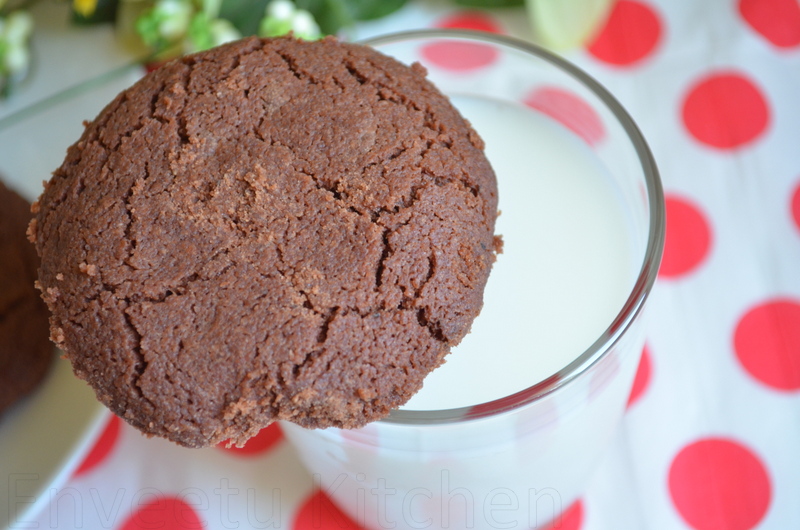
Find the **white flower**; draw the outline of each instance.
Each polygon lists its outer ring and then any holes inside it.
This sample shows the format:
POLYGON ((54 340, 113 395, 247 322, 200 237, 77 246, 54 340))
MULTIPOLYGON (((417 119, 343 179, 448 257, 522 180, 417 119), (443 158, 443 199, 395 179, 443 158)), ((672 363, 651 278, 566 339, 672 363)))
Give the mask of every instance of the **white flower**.
POLYGON ((288 0, 274 0, 266 6, 265 15, 260 24, 259 33, 262 37, 271 37, 283 35, 291 32, 297 37, 302 39, 311 40, 319 38, 321 34, 319 27, 310 12, 301 9, 297 9, 294 3, 288 0))
POLYGON ((298 10, 293 18, 292 27, 293 32, 300 38, 309 39, 319 38, 320 34, 320 29, 310 12, 303 10, 298 10))
POLYGON ((154 7, 154 12, 155 18, 159 21, 158 28, 158 32, 163 39, 170 40, 180 39, 187 31, 193 15, 194 11, 191 1, 183 0, 159 0, 154 7))
POLYGON ((289 20, 294 16, 296 9, 294 3, 289 0, 274 0, 267 5, 265 13, 267 17, 273 17, 282 21, 289 20))
POLYGON ((27 12, 21 11, 17 11, 10 14, 5 21, 4 29, 0 30, 0 34, 5 42, 12 45, 21 44, 25 43, 31 35, 33 27, 33 22, 32 18, 27 12))
POLYGON ((224 19, 216 19, 211 22, 210 30, 213 43, 214 46, 220 45, 229 42, 240 39, 241 35, 232 23, 224 19))
POLYGON ((0 18, 0 74, 11 76, 24 72, 28 68, 30 61, 30 55, 27 44, 33 28, 33 21, 29 14, 23 11, 17 11, 4 18, 0 18))
POLYGON ((14 45, 8 47, 2 57, 4 69, 12 75, 26 70, 29 64, 30 56, 28 49, 25 45, 14 45))
POLYGON ((526 0, 530 20, 534 34, 534 39, 544 46, 556 50, 565 50, 583 45, 593 36, 607 17, 613 2, 609 0, 526 0))

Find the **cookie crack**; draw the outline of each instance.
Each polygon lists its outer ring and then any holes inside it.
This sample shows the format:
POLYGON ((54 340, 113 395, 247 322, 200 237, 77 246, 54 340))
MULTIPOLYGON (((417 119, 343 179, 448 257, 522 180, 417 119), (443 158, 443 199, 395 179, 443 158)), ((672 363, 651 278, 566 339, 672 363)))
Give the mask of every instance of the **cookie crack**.
POLYGON ((418 299, 421 295, 421 293, 424 288, 430 281, 433 277, 436 271, 437 263, 436 256, 433 252, 429 254, 427 259, 428 263, 428 270, 426 274, 426 278, 422 281, 420 285, 416 290, 416 295, 418 299))
POLYGON ((405 107, 409 111, 413 111, 423 113, 423 127, 437 134, 437 141, 449 149, 453 147, 452 139, 446 133, 445 127, 437 120, 434 112, 432 112, 429 105, 422 107, 405 95, 396 91, 391 87, 379 81, 373 81, 369 84, 375 88, 375 94, 379 100, 405 107), (443 139, 438 137, 443 135, 443 139))
POLYGON ((165 287, 162 293, 157 296, 148 296, 135 299, 137 302, 142 301, 153 303, 162 303, 168 298, 174 295, 183 295, 191 283, 196 281, 201 277, 196 271, 183 277, 173 285, 165 287))
MULTIPOLYGON (((318 178, 316 174, 310 173, 299 168, 294 165, 293 168, 299 174, 309 177, 312 181, 316 190, 329 193, 339 207, 344 210, 349 210, 359 214, 362 214, 356 208, 348 204, 347 202, 342 196, 341 192, 337 189, 339 182, 335 182, 332 186, 327 186, 318 178)), ((300 157, 290 148, 290 150, 295 160, 308 165, 308 161, 300 157)), ((275 145, 282 145, 280 144, 272 144, 275 145)))
POLYGON ((192 69, 188 67, 181 72, 180 80, 182 84, 181 88, 185 94, 182 108, 175 113, 176 116, 177 132, 181 145, 185 145, 189 144, 191 140, 184 111, 189 93, 189 83, 192 69))
MULTIPOLYGON (((170 362, 170 367, 174 372, 177 377, 173 377, 172 372, 166 371, 164 375, 165 379, 173 389, 173 397, 178 400, 178 391, 182 391, 188 396, 186 402, 191 408, 196 404, 192 397, 193 393, 190 381, 191 377, 187 378, 187 373, 181 368, 180 363, 170 362)), ((181 411, 180 420, 196 426, 201 424, 192 414, 181 411)), ((178 356, 186 350, 183 339, 178 341, 178 356)))
POLYGON ((428 170, 422 168, 422 173, 428 177, 436 186, 443 186, 447 184, 452 184, 458 187, 463 192, 468 193, 474 197, 479 198, 480 196, 480 186, 477 184, 469 183, 466 179, 466 177, 461 179, 457 178, 450 178, 437 175, 434 174, 428 170))
POLYGON ((381 238, 382 240, 382 251, 376 267, 375 280, 376 290, 379 290, 383 284, 383 275, 385 271, 386 261, 390 256, 392 251, 389 240, 390 231, 388 228, 384 228, 381 238))
MULTIPOLYGON (((398 92, 386 84, 377 80, 372 80, 367 83, 372 86, 379 100, 403 106, 410 111, 423 112, 423 127, 436 134, 436 138, 428 140, 426 148, 420 155, 421 158, 437 144, 449 150, 453 149, 454 143, 443 124, 437 119, 429 104, 424 105, 424 108, 403 94, 398 92)), ((468 176, 463 170, 458 177, 451 180, 461 182, 474 196, 478 196, 479 188, 468 181, 468 176)), ((348 63, 347 68, 351 75, 360 76, 352 64, 348 63)), ((380 71, 381 67, 368 59, 369 65, 380 71)), ((389 157, 389 161, 404 152, 402 151, 394 157, 389 157)), ((387 74, 389 81, 393 79, 387 74)))
POLYGON ((136 327, 128 311, 130 304, 122 311, 122 315, 127 328, 133 337, 134 344, 131 350, 134 360, 131 372, 131 381, 130 388, 134 389, 137 396, 147 402, 155 409, 157 408, 155 403, 146 396, 140 385, 140 381, 148 365, 142 350, 141 344, 143 339, 142 335, 136 327))
MULTIPOLYGON (((135 270, 137 269, 131 262, 135 250, 137 245, 137 242, 133 235, 132 230, 134 221, 133 216, 133 207, 131 202, 133 195, 133 184, 127 191, 123 197, 124 213, 127 219, 123 231, 123 237, 126 243, 126 247, 127 257, 122 260, 124 264, 135 270)), ((146 166, 145 164, 145 172, 147 172, 146 166)))
MULTIPOLYGON (((117 150, 124 140, 129 139, 145 128, 149 120, 162 121, 155 115, 157 98, 166 89, 166 85, 162 82, 157 89, 153 91, 148 108, 149 112, 139 117, 137 124, 115 138, 114 146, 107 144, 103 139, 102 134, 108 126, 108 122, 98 124, 95 128, 95 141, 104 149, 108 152, 113 152, 117 150)), ((126 91, 120 105, 124 104, 128 99, 128 91, 126 91)))
POLYGON ((324 317, 322 325, 320 327, 317 337, 317 343, 322 344, 326 342, 328 335, 329 328, 332 322, 336 317, 340 310, 340 307, 336 306, 327 311, 327 313, 324 317))
MULTIPOLYGON (((87 128, 82 139, 84 146, 91 143, 99 145, 106 151, 106 156, 109 152, 114 150, 116 146, 110 146, 106 144, 102 137, 102 133, 106 130, 112 117, 116 115, 117 110, 125 105, 128 101, 128 91, 123 91, 109 106, 107 110, 101 114, 101 119, 94 123, 91 127, 88 121, 84 121, 84 126, 87 128)), ((85 149, 81 149, 81 154, 74 163, 70 163, 69 166, 76 167, 82 162, 82 154, 85 149)), ((64 170, 62 177, 68 177, 67 172, 64 170)))
POLYGON ((312 76, 307 73, 302 71, 294 58, 279 50, 275 50, 275 54, 286 64, 288 70, 293 76, 299 80, 306 80, 313 85, 318 83, 312 76))
POLYGON ((446 344, 449 342, 447 337, 443 333, 440 323, 437 321, 433 321, 429 319, 428 311, 427 307, 418 309, 416 314, 419 325, 427 329, 432 338, 438 341, 446 344))
MULTIPOLYGON (((352 61, 345 61, 344 64, 346 70, 360 85, 364 85, 368 83, 368 79, 359 72, 352 61)), ((352 58, 352 53, 348 53, 348 56, 352 58)))

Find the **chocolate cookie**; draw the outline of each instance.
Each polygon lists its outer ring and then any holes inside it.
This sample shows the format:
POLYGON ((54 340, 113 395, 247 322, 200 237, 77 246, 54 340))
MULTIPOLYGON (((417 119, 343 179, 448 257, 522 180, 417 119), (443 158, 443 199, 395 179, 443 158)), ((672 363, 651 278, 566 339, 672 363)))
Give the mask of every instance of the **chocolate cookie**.
POLYGON ((0 414, 19 398, 29 393, 41 382, 54 356, 54 349, 49 340, 48 311, 34 286, 39 260, 34 248, 26 238, 26 230, 31 217, 30 204, 16 193, 0 183, 0 414))
POLYGON ((482 305, 483 290, 495 256, 496 181, 478 136, 418 67, 409 68, 371 49, 328 39, 314 42, 251 38, 168 63, 116 97, 87 128, 45 188, 31 232, 42 260, 40 282, 52 315, 52 336, 104 404, 141 431, 196 448, 229 439, 242 442, 276 419, 288 420, 307 427, 356 427, 383 417, 420 389, 423 379, 466 334, 482 305))

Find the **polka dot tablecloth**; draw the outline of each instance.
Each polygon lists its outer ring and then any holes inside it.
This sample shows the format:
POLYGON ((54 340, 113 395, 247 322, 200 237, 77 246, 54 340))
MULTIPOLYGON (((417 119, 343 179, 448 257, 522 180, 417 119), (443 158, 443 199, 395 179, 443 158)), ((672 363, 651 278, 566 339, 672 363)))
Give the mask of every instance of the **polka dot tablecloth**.
MULTIPOLYGON (((622 428, 584 495, 565 510, 555 527, 571 530, 668 529, 725 530, 800 529, 800 0, 617 0, 600 32, 584 47, 564 54, 614 92, 642 129, 661 170, 666 196, 667 227, 665 257, 651 301, 650 328, 622 428)), ((36 517, 16 523, 21 528, 189 529, 282 528, 293 530, 359 528, 330 503, 324 488, 303 470, 278 426, 269 427, 242 449, 186 450, 159 439, 147 439, 112 416, 101 435, 67 483, 48 492, 49 502, 36 517)), ((460 27, 531 37, 523 10, 466 11, 448 2, 416 3, 388 18, 358 27, 358 37, 425 26, 460 27)), ((556 117, 591 143, 603 137, 601 125, 593 126, 581 102, 564 93, 529 93, 526 104, 555 109, 556 117)), ((493 62, 492 50, 477 49, 447 67, 475 71, 493 62)), ((448 61, 448 54, 434 47, 424 51, 431 61, 448 61)))

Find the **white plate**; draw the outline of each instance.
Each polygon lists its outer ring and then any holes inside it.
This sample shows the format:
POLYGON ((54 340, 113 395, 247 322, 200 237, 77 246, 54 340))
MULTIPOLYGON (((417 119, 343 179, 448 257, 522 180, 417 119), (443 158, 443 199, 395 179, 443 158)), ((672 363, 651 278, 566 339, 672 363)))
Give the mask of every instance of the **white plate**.
POLYGON ((96 399, 93 391, 73 374, 70 362, 56 357, 44 381, 33 393, 14 405, 0 417, 0 510, 0 529, 26 527, 23 522, 31 520, 42 507, 47 505, 50 495, 61 487, 79 465, 104 425, 109 412, 96 399))

